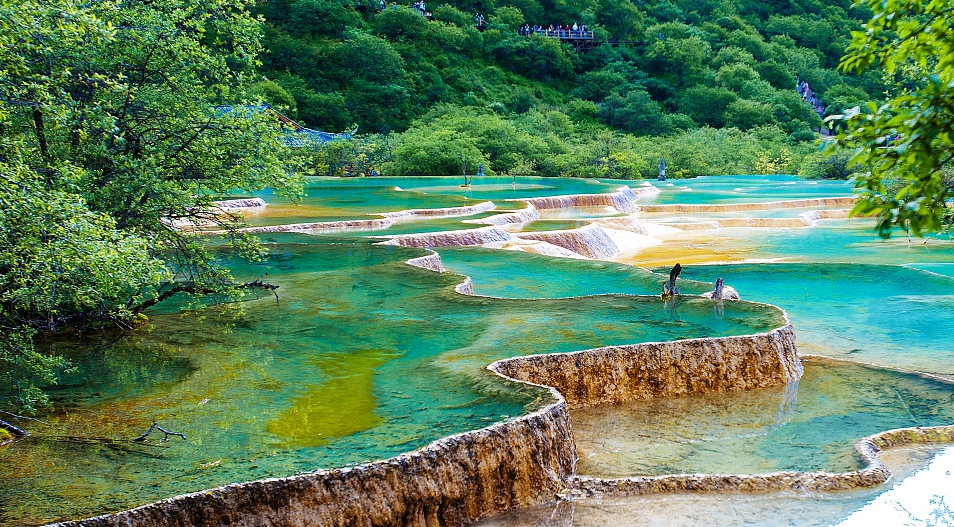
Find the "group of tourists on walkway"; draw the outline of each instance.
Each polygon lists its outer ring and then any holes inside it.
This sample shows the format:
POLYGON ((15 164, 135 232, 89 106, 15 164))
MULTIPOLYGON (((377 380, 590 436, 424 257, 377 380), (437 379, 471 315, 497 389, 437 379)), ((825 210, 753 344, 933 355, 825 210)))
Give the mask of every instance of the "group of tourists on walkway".
MULTIPOLYGON (((421 15, 429 19, 432 19, 432 14, 427 11, 426 5, 423 0, 413 2, 413 8, 420 11, 421 15)), ((386 0, 379 0, 379 11, 382 11, 386 9, 387 4, 386 0)), ((397 1, 393 1, 391 5, 393 10, 398 10, 398 5, 397 1)))
POLYGON ((430 19, 432 15, 427 10, 424 0, 414 1, 413 6, 414 8, 420 11, 421 15, 425 17, 430 19))
POLYGON ((575 23, 571 25, 559 25, 555 26, 551 24, 547 27, 539 25, 532 25, 526 24, 518 30, 519 35, 528 36, 538 34, 549 37, 566 38, 586 38, 589 30, 585 24, 575 23))
POLYGON ((797 91, 801 97, 812 105, 817 114, 821 117, 824 115, 825 108, 819 99, 811 89, 807 81, 800 81, 796 78, 797 91))

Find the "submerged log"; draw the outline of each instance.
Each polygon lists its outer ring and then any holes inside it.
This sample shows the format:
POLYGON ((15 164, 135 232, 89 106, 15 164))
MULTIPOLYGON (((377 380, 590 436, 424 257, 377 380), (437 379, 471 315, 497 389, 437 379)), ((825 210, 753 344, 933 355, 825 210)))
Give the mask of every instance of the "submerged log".
POLYGON ((8 432, 17 438, 27 437, 29 434, 22 429, 14 425, 3 420, 0 420, 0 428, 8 432))
POLYGON ((713 300, 740 300, 740 297, 738 293, 733 287, 724 285, 723 279, 720 276, 715 283, 713 291, 704 293, 702 296, 713 300))
POLYGON ((663 298, 670 298, 680 294, 679 289, 675 287, 675 282, 681 272, 682 268, 680 264, 677 262, 670 272, 669 278, 668 282, 664 283, 662 295, 663 298))

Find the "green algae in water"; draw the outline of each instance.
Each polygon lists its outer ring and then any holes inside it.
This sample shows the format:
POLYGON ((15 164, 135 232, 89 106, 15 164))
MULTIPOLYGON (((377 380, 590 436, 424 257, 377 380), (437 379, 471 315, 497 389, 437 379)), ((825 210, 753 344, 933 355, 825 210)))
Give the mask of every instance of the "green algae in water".
MULTIPOLYGON (((265 236, 272 253, 267 280, 280 285, 281 304, 269 296, 244 305, 244 313, 218 309, 182 314, 167 310, 150 313, 151 326, 113 343, 95 342, 97 353, 76 349, 81 372, 55 395, 71 402, 57 414, 43 417, 55 427, 34 429, 34 437, 0 450, 0 521, 6 525, 29 525, 120 510, 174 495, 238 481, 285 476, 318 468, 338 467, 397 455, 454 433, 475 429, 534 410, 550 399, 547 391, 504 381, 485 370, 486 363, 509 356, 577 350, 605 345, 763 332, 781 323, 780 313, 773 308, 745 303, 728 305, 722 318, 716 317, 708 300, 688 299, 674 311, 665 309, 657 297, 607 295, 558 300, 495 299, 460 295, 452 291, 462 276, 418 269, 402 263, 424 251, 372 244, 363 240, 279 234, 265 236), (159 446, 130 446, 128 440, 141 434, 154 419, 167 428, 187 434, 189 441, 172 440, 159 446), (61 441, 64 435, 122 440, 126 443, 61 441), (104 356, 115 362, 109 375, 97 376, 104 356)), ((260 277, 263 268, 251 266, 238 269, 239 280, 260 277)))
POLYGON ((758 389, 746 392, 654 399, 615 406, 591 408, 571 411, 580 457, 577 469, 580 474, 604 477, 693 473, 764 473, 785 470, 842 472, 864 468, 852 445, 860 439, 878 432, 902 427, 946 425, 954 422, 954 386, 912 375, 835 361, 806 360, 803 379, 786 387, 758 389))
POLYGON ((377 404, 373 391, 374 371, 388 360, 389 353, 384 349, 357 350, 346 362, 333 359, 329 360, 315 359, 314 363, 329 379, 323 383, 310 386, 303 394, 295 397, 291 402, 291 406, 267 423, 266 430, 280 437, 286 437, 288 446, 311 447, 323 445, 331 440, 348 436, 380 425, 382 420, 375 412, 377 404))

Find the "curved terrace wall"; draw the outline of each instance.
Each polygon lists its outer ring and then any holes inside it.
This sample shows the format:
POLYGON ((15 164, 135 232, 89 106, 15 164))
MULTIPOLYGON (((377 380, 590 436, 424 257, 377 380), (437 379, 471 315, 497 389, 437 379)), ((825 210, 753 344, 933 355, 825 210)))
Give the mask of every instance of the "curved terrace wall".
MULTIPOLYGON (((442 438, 418 450, 391 458, 350 468, 322 470, 296 476, 233 484, 176 497, 118 513, 52 525, 83 527, 149 527, 161 525, 382 526, 413 526, 461 525, 507 510, 547 501, 562 492, 573 479, 577 456, 567 401, 554 387, 545 387, 551 395, 543 408, 527 415, 481 429, 442 438)), ((600 374, 616 378, 617 394, 643 393, 660 395, 682 393, 680 385, 696 386, 698 390, 730 385, 738 389, 782 383, 801 374, 790 324, 766 334, 599 348, 582 352, 513 358, 497 362, 487 368, 507 379, 539 386, 538 382, 521 376, 519 371, 538 372, 549 363, 564 375, 563 387, 577 401, 599 384, 607 384, 600 374), (652 366, 633 376, 633 366, 652 356, 652 366), (754 349, 759 357, 733 357, 734 353, 751 354, 754 349), (718 359, 720 364, 714 371, 705 363, 718 359), (576 389, 567 375, 580 375, 576 389), (766 379, 745 379, 750 375, 768 375, 766 379), (699 374, 706 379, 699 384, 693 378, 699 374), (767 351, 758 350, 763 344, 772 347, 767 351), (626 388, 625 383, 645 384, 626 388)), ((444 269, 436 252, 407 262, 428 269, 444 269)), ((456 289, 462 294, 472 293, 469 277, 456 289)), ((588 395, 590 402, 607 399, 588 395)), ((545 380, 555 383, 559 375, 545 380)))
POLYGON ((525 356, 499 360, 487 368, 509 379, 554 387, 563 395, 571 407, 612 404, 644 398, 745 390, 783 384, 801 377, 803 370, 797 356, 794 333, 790 322, 767 333, 753 335, 696 339, 604 347, 576 352, 525 356))
POLYGON ((440 439, 421 449, 385 460, 349 468, 326 470, 291 477, 234 484, 179 496, 127 511, 84 520, 52 524, 61 527, 149 527, 161 525, 202 526, 224 525, 237 526, 414 526, 461 525, 500 512, 552 499, 575 469, 576 457, 574 437, 566 403, 555 390, 550 389, 552 401, 542 409, 514 420, 440 439))
POLYGON ((637 207, 639 212, 655 213, 659 212, 670 213, 713 212, 728 212, 773 210, 795 208, 822 207, 852 207, 855 202, 855 197, 835 197, 831 198, 821 198, 777 201, 771 202, 749 203, 699 204, 673 204, 651 205, 641 205, 637 207))
MULTIPOLYGON (((844 473, 781 472, 757 475, 671 475, 607 479, 574 475, 578 455, 568 408, 621 402, 640 398, 740 390, 782 384, 799 378, 803 370, 797 356, 794 331, 786 316, 785 325, 761 334, 601 347, 577 352, 507 358, 486 367, 507 380, 548 388, 549 396, 541 409, 509 421, 439 439, 418 450, 388 459, 349 468, 322 470, 296 476, 233 484, 172 498, 119 513, 52 525, 81 527, 182 525, 365 526, 459 526, 504 511, 550 500, 556 495, 570 499, 593 495, 715 491, 765 491, 785 489, 834 490, 876 485, 891 476, 877 456, 882 448, 909 443, 954 441, 954 426, 889 430, 861 440, 855 447, 868 466, 861 470, 844 473)), ((429 269, 443 269, 439 254, 433 253, 407 262, 429 269)), ((469 277, 457 287, 459 293, 472 294, 469 277)))
POLYGON ((594 206, 610 206, 621 212, 638 212, 636 204, 640 195, 658 194, 660 190, 652 186, 640 187, 633 189, 627 186, 621 186, 615 193, 597 194, 580 194, 531 198, 520 198, 513 201, 523 201, 541 210, 573 207, 594 206))
POLYGON ((721 492, 728 491, 759 492, 785 490, 831 491, 873 486, 883 483, 891 476, 891 472, 877 457, 884 448, 904 445, 932 443, 954 443, 954 425, 925 428, 918 427, 889 430, 864 438, 855 444, 855 449, 867 465, 864 469, 844 473, 787 471, 765 474, 743 475, 720 475, 690 474, 655 476, 641 476, 622 478, 599 478, 583 476, 574 476, 569 479, 568 488, 560 495, 565 498, 577 498, 587 496, 618 495, 636 495, 683 492, 721 492))

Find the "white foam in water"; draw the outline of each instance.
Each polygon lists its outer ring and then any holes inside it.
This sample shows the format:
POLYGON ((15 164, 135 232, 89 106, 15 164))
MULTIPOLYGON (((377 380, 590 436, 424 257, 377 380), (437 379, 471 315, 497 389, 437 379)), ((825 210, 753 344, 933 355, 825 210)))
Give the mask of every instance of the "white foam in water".
POLYGON ((948 447, 938 453, 926 468, 911 475, 897 483, 894 488, 880 495, 839 524, 839 527, 866 527, 874 525, 954 525, 954 447, 948 447))

